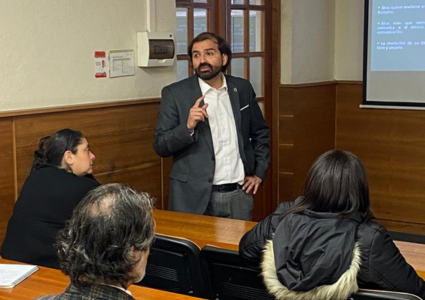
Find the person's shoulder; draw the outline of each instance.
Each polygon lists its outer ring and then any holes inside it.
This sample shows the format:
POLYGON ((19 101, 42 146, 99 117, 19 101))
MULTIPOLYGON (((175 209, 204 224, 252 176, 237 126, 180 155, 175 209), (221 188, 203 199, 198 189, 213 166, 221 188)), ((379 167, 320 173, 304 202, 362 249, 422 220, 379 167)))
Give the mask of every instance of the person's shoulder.
POLYGON ((295 205, 302 201, 303 197, 304 196, 299 196, 293 201, 286 201, 280 202, 280 203, 276 209, 274 213, 275 214, 281 214, 285 212, 287 210, 291 208, 295 205))
POLYGON ((372 220, 364 220, 366 221, 362 222, 358 228, 358 236, 360 243, 363 247, 369 247, 375 240, 384 238, 385 236, 389 234, 386 228, 382 225, 372 220))
POLYGON ((296 202, 294 201, 288 201, 290 202, 285 201, 283 202, 281 202, 278 206, 275 212, 283 213, 284 212, 289 209, 293 206, 294 206, 296 202))
POLYGON ((71 284, 70 284, 63 293, 55 295, 50 295, 44 296, 34 299, 35 300, 62 300, 81 299, 84 297, 83 296, 79 290, 79 289, 74 286, 71 284))
POLYGON ((240 86, 247 85, 251 86, 251 84, 247 79, 230 75, 225 75, 225 76, 227 83, 228 83, 240 86))
POLYGON ((74 186, 82 186, 80 185, 91 187, 95 187, 101 184, 97 181, 92 174, 88 174, 84 176, 78 176, 73 173, 61 168, 47 166, 34 171, 29 175, 34 177, 38 177, 38 180, 52 182, 52 180, 57 184, 67 186, 74 189, 74 186))
POLYGON ((383 233, 387 232, 386 228, 384 226, 377 222, 373 220, 365 220, 359 227, 359 229, 366 233, 370 234, 383 233))
POLYGON ((91 173, 83 176, 78 176, 72 173, 70 173, 70 177, 69 178, 65 178, 62 182, 63 185, 64 183, 67 187, 66 188, 77 194, 81 193, 85 194, 92 189, 95 188, 100 185, 100 184, 91 173))
POLYGON ((186 87, 194 83, 194 81, 198 78, 196 78, 193 76, 186 78, 176 82, 170 84, 164 87, 164 89, 181 89, 182 87, 186 87))
POLYGON ((50 166, 43 166, 43 167, 37 170, 33 171, 30 175, 30 176, 34 176, 46 179, 47 178, 53 178, 57 181, 64 180, 68 180, 77 177, 74 173, 68 171, 62 168, 50 166))
POLYGON ((47 178, 60 176, 64 170, 55 167, 49 166, 46 165, 32 171, 31 172, 28 177, 28 180, 43 180, 47 178))
POLYGON ((82 294, 88 298, 93 299, 119 299, 123 300, 134 299, 128 294, 123 290, 119 288, 113 286, 101 284, 90 284, 87 286, 82 288, 82 294))
POLYGON ((79 176, 81 177, 76 176, 78 179, 79 180, 86 183, 87 185, 95 187, 100 185, 100 184, 93 175, 94 174, 87 174, 84 176, 79 176))
POLYGON ((67 299, 71 299, 69 298, 65 298, 64 294, 60 294, 56 295, 50 295, 44 296, 37 298, 33 299, 36 300, 56 300, 67 299))

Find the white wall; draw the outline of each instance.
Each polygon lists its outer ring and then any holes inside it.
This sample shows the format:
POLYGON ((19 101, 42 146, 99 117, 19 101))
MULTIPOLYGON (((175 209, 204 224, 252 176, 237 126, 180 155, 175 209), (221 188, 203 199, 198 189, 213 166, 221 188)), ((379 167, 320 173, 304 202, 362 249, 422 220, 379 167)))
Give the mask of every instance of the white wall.
POLYGON ((335 47, 335 80, 362 80, 363 66, 363 44, 364 14, 364 0, 336 0, 335 47))
POLYGON ((281 52, 281 84, 293 84, 313 82, 328 81, 334 79, 334 62, 335 18, 335 2, 330 0, 281 0, 282 9, 281 52))
POLYGON ((362 80, 363 60, 363 26, 364 0, 281 0, 281 84, 293 84, 337 80, 362 80))
POLYGON ((281 73, 280 82, 283 84, 288 84, 292 83, 292 0, 281 0, 281 69, 281 73))
MULTIPOLYGON (((175 67, 143 68, 135 67, 135 76, 110 78, 95 79, 94 74, 94 50, 105 50, 134 49, 136 58, 136 32, 147 30, 146 0, 56 0, 52 1, 44 0, 19 1, 13 0, 2 0, 0 14, 0 111, 5 111, 111 101, 159 97, 161 88, 175 80, 175 67)), ((155 26, 157 31, 175 32, 175 0, 155 0, 157 12, 155 26)))

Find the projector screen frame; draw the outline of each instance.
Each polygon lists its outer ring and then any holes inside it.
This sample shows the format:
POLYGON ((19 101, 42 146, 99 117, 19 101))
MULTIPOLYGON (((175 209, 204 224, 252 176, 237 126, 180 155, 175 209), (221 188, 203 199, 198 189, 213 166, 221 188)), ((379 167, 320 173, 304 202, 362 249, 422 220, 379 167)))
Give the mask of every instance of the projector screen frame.
MULTIPOLYGON (((388 109, 415 110, 425 110, 425 99, 424 102, 392 101, 381 101, 367 100, 368 71, 370 67, 369 62, 369 20, 370 8, 370 4, 375 0, 364 0, 364 28, 363 51, 363 63, 362 102, 360 108, 388 109)), ((396 71, 392 71, 395 73, 396 71)))

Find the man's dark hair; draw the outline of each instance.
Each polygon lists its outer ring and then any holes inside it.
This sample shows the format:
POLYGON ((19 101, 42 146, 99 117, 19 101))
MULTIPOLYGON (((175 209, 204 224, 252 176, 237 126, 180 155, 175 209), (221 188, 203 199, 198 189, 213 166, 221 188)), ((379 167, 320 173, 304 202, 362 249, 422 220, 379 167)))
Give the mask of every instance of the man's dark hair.
POLYGON ((363 214, 368 219, 373 217, 373 215, 370 203, 368 181, 365 168, 358 158, 351 152, 340 150, 331 150, 321 155, 313 164, 309 172, 305 183, 304 194, 304 198, 284 214, 299 212, 306 209, 318 212, 326 212, 337 213, 342 215, 359 212, 363 214))
POLYGON ((214 33, 208 32, 205 32, 201 33, 192 40, 188 47, 188 55, 190 58, 191 63, 192 61, 192 53, 193 45, 198 42, 201 42, 206 40, 210 40, 218 44, 218 48, 221 53, 222 54, 226 54, 228 58, 227 62, 226 64, 222 66, 222 72, 225 72, 232 59, 232 52, 229 43, 224 39, 218 35, 214 33))
POLYGON ((119 284, 124 287, 127 283, 135 278, 131 275, 134 265, 138 262, 134 257, 134 251, 147 251, 154 240, 154 222, 152 214, 153 204, 152 198, 146 193, 139 193, 124 184, 106 184, 98 187, 89 192, 75 209, 72 217, 63 230, 58 233, 57 245, 61 271, 70 277, 72 283, 77 286, 84 286, 97 282, 109 284, 119 284))

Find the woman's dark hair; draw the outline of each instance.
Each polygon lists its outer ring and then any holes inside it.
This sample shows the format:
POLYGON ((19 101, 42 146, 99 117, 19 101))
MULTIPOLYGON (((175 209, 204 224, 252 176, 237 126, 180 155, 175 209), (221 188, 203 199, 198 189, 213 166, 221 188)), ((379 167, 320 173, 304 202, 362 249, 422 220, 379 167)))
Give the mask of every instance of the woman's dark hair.
POLYGON ((74 210, 72 217, 68 222, 65 228, 59 232, 57 239, 57 247, 61 270, 70 277, 73 284, 79 286, 86 286, 95 282, 100 282, 108 284, 119 284, 124 287, 135 278, 132 274, 133 268, 138 262, 133 255, 135 251, 145 251, 149 249, 154 239, 154 222, 152 214, 153 206, 153 199, 149 194, 138 192, 125 185, 116 183, 102 185, 89 192, 74 210))
POLYGON ((358 212, 362 213, 365 218, 370 219, 373 215, 370 203, 368 181, 365 168, 358 158, 351 152, 340 150, 331 150, 321 155, 313 164, 309 172, 305 183, 303 199, 295 205, 282 216, 292 213, 300 212, 306 209, 317 212, 329 212, 344 215, 358 212))
POLYGON ((38 169, 46 165, 50 166, 57 167, 61 166, 63 158, 64 153, 69 150, 76 155, 77 147, 81 144, 84 137, 82 133, 78 131, 66 128, 67 129, 62 129, 56 132, 51 136, 47 136, 40 139, 39 143, 39 147, 34 153, 34 158, 33 165, 31 171, 38 169))
POLYGON ((192 63, 192 53, 193 45, 198 42, 201 42, 206 40, 210 40, 218 44, 218 48, 221 53, 222 54, 226 54, 228 58, 227 62, 226 64, 222 66, 222 72, 225 72, 232 58, 232 52, 229 43, 224 39, 218 35, 214 33, 208 32, 205 32, 201 33, 192 40, 188 47, 188 55, 192 63))

